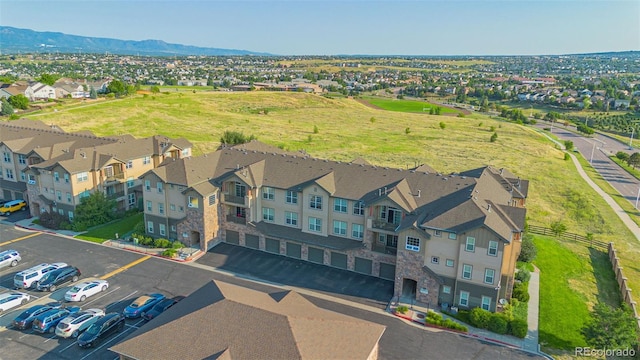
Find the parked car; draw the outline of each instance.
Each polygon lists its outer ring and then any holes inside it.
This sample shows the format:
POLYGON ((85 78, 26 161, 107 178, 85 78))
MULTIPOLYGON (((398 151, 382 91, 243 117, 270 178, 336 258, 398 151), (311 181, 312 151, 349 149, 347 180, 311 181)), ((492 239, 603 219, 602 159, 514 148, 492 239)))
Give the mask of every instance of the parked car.
POLYGON ((78 346, 85 348, 94 346, 106 338, 114 334, 123 330, 125 326, 125 319, 123 315, 114 312, 107 314, 93 324, 83 333, 78 338, 78 346))
POLYGON ((71 266, 66 266, 47 273, 39 282, 37 289, 41 291, 45 291, 46 290, 52 292, 56 290, 58 286, 68 282, 76 282, 81 274, 80 270, 75 267, 71 266))
POLYGON ((23 200, 15 200, 7 202, 0 207, 0 215, 6 216, 12 213, 20 210, 25 211, 27 206, 26 202, 23 200))
POLYGON ((83 302, 87 298, 98 293, 105 291, 109 287, 109 283, 105 280, 96 280, 92 281, 87 281, 79 283, 74 286, 69 290, 65 294, 65 301, 78 301, 83 302))
POLYGON ((16 292, 9 292, 0 295, 0 314, 15 307, 26 304, 30 299, 30 295, 24 293, 16 292))
POLYGON ((146 320, 150 320, 156 317, 163 312, 184 298, 183 295, 179 297, 172 298, 170 299, 166 298, 159 302, 155 305, 148 311, 142 313, 142 317, 146 320))
POLYGON ((124 309, 123 314, 125 318, 137 318, 141 316, 143 312, 149 311, 150 309, 165 298, 165 296, 161 294, 157 293, 145 295, 139 297, 128 306, 124 309))
POLYGON ((60 337, 65 338, 71 337, 76 338, 81 333, 105 315, 104 311, 100 309, 90 309, 72 314, 61 320, 56 327, 55 334, 60 337))
POLYGON ((21 259, 21 257, 18 251, 14 250, 8 250, 0 252, 0 268, 7 267, 15 267, 21 259))
POLYGON ((33 267, 17 273, 14 277, 14 287, 17 289, 27 289, 32 287, 37 289, 39 282, 45 275, 54 270, 67 266, 67 264, 62 262, 50 264, 46 263, 39 264, 33 267))
POLYGON ((24 311, 13 320, 12 324, 15 329, 23 330, 31 328, 35 318, 47 311, 55 309, 59 309, 64 307, 62 303, 58 302, 52 302, 47 304, 34 306, 24 311))
POLYGON ((54 333, 57 324, 62 320, 71 314, 80 311, 80 307, 68 307, 66 308, 56 309, 50 310, 42 314, 35 318, 33 322, 32 327, 35 331, 42 333, 54 333))

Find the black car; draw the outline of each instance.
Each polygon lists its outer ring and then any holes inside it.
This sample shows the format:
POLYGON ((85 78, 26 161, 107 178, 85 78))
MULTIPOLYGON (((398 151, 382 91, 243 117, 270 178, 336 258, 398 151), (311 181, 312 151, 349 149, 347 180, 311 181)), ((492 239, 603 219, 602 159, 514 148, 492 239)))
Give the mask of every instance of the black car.
POLYGON ((76 282, 79 278, 81 274, 80 270, 75 267, 71 266, 67 266, 54 270, 48 273, 39 282, 37 289, 41 291, 47 290, 51 292, 55 291, 58 286, 65 283, 70 282, 76 282))
POLYGON ((156 317, 163 312, 184 298, 183 296, 179 296, 169 299, 165 299, 161 301, 150 309, 148 312, 144 312, 142 315, 143 318, 148 321, 156 317))
POLYGON ((61 303, 57 302, 53 302, 47 304, 34 306, 26 310, 16 317, 12 322, 13 328, 21 330, 30 329, 32 326, 34 320, 40 315, 50 310, 63 308, 65 306, 61 303))
POLYGON ((113 312, 107 314, 93 324, 83 333, 79 336, 77 341, 79 346, 85 348, 91 347, 96 345, 107 337, 123 330, 125 326, 125 318, 122 314, 113 312))

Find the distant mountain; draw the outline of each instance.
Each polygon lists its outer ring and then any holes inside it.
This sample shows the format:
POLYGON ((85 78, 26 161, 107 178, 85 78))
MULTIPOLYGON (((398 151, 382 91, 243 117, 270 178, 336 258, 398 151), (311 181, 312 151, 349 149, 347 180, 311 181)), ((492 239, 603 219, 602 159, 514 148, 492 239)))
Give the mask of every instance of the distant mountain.
POLYGON ((4 26, 0 26, 0 53, 5 54, 22 52, 32 53, 36 52, 85 53, 107 53, 126 55, 180 56, 193 55, 219 56, 240 55, 272 55, 267 53, 261 53, 244 50, 211 48, 166 43, 160 40, 149 40, 137 41, 106 38, 88 37, 72 35, 56 32, 41 32, 4 26))

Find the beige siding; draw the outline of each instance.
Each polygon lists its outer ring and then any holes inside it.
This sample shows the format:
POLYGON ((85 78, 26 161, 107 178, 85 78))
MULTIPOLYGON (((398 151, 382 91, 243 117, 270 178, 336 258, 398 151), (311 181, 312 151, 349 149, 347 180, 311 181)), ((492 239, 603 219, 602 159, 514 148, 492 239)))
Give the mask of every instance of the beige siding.
MULTIPOLYGON (((460 244, 459 249, 459 262, 457 265, 458 275, 458 279, 462 279, 463 268, 463 264, 473 265, 473 269, 472 278, 470 282, 487 286, 497 286, 500 279, 499 277, 502 264, 503 245, 501 240, 498 239, 494 233, 483 228, 479 228, 469 232, 461 234, 458 238, 460 244), (488 245, 490 240, 498 241, 499 246, 497 256, 492 256, 488 255, 488 245), (484 283, 485 269, 492 269, 495 271, 493 284, 488 284, 484 283), (465 250, 467 237, 473 237, 476 239, 474 252, 470 252, 465 250)), ((463 281, 470 281, 466 279, 463 281)))
POLYGON ((169 218, 180 219, 185 217, 185 213, 187 205, 187 198, 181 191, 185 189, 182 186, 165 184, 166 197, 167 201, 166 208, 166 213, 169 218), (171 205, 175 205, 175 210, 171 210, 171 205))
POLYGON ((302 231, 318 235, 327 236, 330 230, 329 220, 329 208, 331 204, 330 198, 328 193, 318 185, 314 184, 302 190, 302 196, 300 200, 303 202, 302 207, 301 222, 302 220, 302 231), (322 230, 320 233, 309 230, 309 217, 313 217, 322 219, 322 230), (310 200, 312 195, 317 195, 322 196, 322 209, 318 210, 310 208, 310 200))
POLYGON ((435 236, 433 231, 429 231, 431 235, 431 239, 426 242, 426 251, 425 260, 430 269, 440 275, 448 277, 456 277, 458 264, 459 264, 459 244, 458 240, 449 239, 448 234, 443 232, 441 236, 435 236), (454 261, 454 266, 450 267, 446 266, 446 259, 450 259, 454 261), (439 264, 432 263, 432 257, 439 257, 439 264))

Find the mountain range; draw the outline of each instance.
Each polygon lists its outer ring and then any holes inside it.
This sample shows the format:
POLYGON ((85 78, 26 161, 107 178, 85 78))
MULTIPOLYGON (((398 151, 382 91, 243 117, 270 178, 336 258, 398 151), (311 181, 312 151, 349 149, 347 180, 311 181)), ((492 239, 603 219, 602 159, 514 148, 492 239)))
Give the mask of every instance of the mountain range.
POLYGON ((210 48, 168 43, 161 40, 145 40, 139 41, 71 35, 58 32, 40 32, 28 29, 23 29, 5 26, 0 26, 0 52, 3 54, 49 52, 72 53, 107 53, 126 55, 171 56, 201 55, 208 56, 255 55, 272 55, 267 53, 254 52, 246 50, 210 48))

